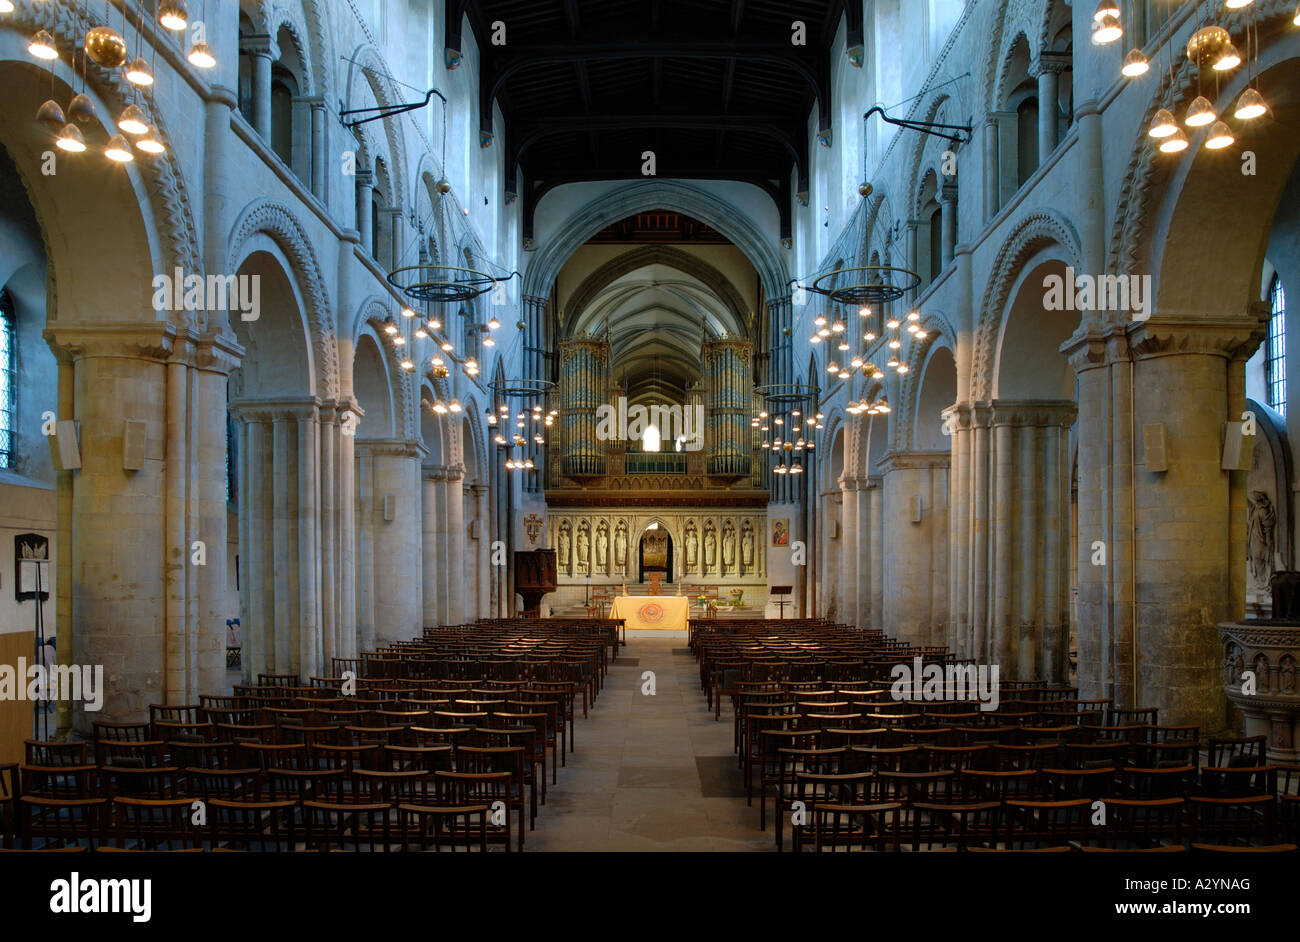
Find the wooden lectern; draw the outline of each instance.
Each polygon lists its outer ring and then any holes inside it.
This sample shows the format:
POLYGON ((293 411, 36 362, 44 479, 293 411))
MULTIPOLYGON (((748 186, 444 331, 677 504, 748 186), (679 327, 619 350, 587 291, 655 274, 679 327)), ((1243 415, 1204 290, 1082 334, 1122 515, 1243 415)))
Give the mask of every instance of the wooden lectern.
POLYGON ((770 591, 772 595, 780 597, 775 601, 779 605, 780 613, 780 618, 784 620, 784 606, 787 604, 794 604, 785 596, 789 596, 792 592, 793 586, 773 586, 770 591))
POLYGON ((558 572, 556 552, 554 549, 541 549, 533 551, 515 551, 515 590, 524 600, 524 617, 540 618, 540 603, 544 595, 554 592, 558 589, 558 572))

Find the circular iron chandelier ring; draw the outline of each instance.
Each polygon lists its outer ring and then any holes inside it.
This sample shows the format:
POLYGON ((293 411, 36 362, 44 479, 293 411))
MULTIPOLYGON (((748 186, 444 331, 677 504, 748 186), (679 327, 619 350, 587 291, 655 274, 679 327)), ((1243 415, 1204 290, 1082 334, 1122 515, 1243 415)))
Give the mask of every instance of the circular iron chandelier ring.
POLYGON ((849 305, 883 304, 900 299, 920 286, 922 279, 915 271, 897 266, 864 266, 834 270, 819 277, 805 289, 827 297, 834 303, 849 305), (835 281, 845 275, 851 275, 859 279, 850 284, 836 285, 835 281), (901 283, 894 284, 893 276, 901 283))
POLYGON ((395 269, 388 273, 386 280, 410 299, 432 303, 462 303, 477 298, 505 279, 498 279, 484 272, 462 267, 438 265, 414 265, 395 269), (412 279, 406 284, 402 284, 403 274, 412 274, 412 279))

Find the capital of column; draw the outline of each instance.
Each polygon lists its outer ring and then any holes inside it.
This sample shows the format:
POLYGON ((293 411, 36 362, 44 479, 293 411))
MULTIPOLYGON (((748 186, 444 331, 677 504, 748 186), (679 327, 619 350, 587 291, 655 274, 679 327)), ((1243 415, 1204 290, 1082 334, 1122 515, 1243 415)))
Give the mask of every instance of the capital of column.
POLYGON ((1136 321, 1126 327, 1129 342, 1136 357, 1141 360, 1165 356, 1192 355, 1210 355, 1232 360, 1251 355, 1265 337, 1267 326, 1266 308, 1260 306, 1249 315, 1229 318, 1181 318, 1156 315, 1142 321, 1136 321))
POLYGON ((1072 69, 1072 59, 1070 55, 1065 53, 1044 51, 1031 65, 1029 73, 1033 78, 1045 73, 1061 74, 1072 69))
POLYGON ((881 456, 877 463, 886 476, 893 471, 949 469, 951 462, 951 453, 947 451, 915 451, 911 452, 891 451, 881 456))
POLYGON ((269 34, 252 34, 240 39, 240 52, 249 55, 268 58, 273 61, 280 59, 280 49, 274 39, 269 34))
POLYGON ((357 186, 362 187, 373 187, 374 183, 374 172, 368 169, 357 169, 354 173, 354 178, 357 186))
POLYGON ((355 444, 355 454, 364 457, 381 457, 414 458, 422 459, 428 455, 428 450, 421 442, 399 439, 359 440, 355 444))
POLYGON ((488 494, 490 489, 487 485, 481 484, 474 484, 469 486, 469 489, 476 499, 480 499, 488 494))
POLYGON ((959 191, 958 185, 954 182, 949 181, 944 183, 940 188, 939 195, 939 201, 942 203, 956 203, 958 199, 959 191))
POLYGON ((170 359, 176 351, 198 337, 193 330, 167 321, 135 322, 72 323, 56 321, 44 330, 43 335, 57 358, 66 363, 89 357, 121 357, 164 361, 170 359))
POLYGON ((230 333, 211 332, 201 336, 194 346, 193 362, 196 367, 205 371, 228 375, 239 367, 246 352, 230 333))
POLYGON ((300 399, 244 399, 234 400, 229 403, 229 411, 242 421, 267 421, 293 419, 313 419, 321 416, 321 401, 313 397, 300 399))
POLYGON ((989 425, 996 426, 1025 427, 1045 427, 1056 426, 1067 428, 1074 424, 1078 410, 1074 402, 1059 400, 991 400, 990 405, 989 425))
POLYGON ((422 469, 422 473, 426 480, 441 483, 455 483, 463 480, 465 470, 463 465, 442 466, 426 465, 422 469))

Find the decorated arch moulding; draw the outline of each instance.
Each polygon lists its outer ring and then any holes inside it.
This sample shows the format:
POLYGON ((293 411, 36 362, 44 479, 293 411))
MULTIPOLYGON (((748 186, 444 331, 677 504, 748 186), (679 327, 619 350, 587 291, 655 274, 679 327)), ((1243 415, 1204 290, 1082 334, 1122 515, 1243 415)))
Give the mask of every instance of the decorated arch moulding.
POLYGON ((565 263, 588 240, 607 226, 636 213, 657 209, 673 210, 700 220, 724 235, 743 253, 759 275, 766 297, 774 298, 789 294, 790 275, 784 260, 759 226, 744 213, 724 200, 700 188, 679 182, 656 180, 634 182, 597 197, 569 216, 556 233, 532 257, 524 277, 522 294, 546 297, 565 263))
POLYGON ((290 261, 297 284, 304 297, 317 371, 318 395, 323 399, 334 399, 340 395, 338 349, 329 301, 316 257, 305 230, 288 209, 281 204, 267 200, 254 203, 243 211, 232 230, 226 271, 235 272, 242 261, 244 246, 254 236, 261 233, 270 237, 290 261))
MULTIPOLYGON (((967 4, 968 7, 981 6, 987 18, 982 33, 989 38, 985 53, 983 84, 984 111, 997 111, 998 93, 1000 86, 1000 70, 1004 68, 1009 55, 1010 46, 1004 47, 1004 38, 1008 33, 1008 24, 1012 18, 1008 0, 996 0, 988 4, 967 4)), ((1018 35, 1017 31, 1011 30, 1010 35, 1014 37, 1018 35)))
MULTIPOLYGON (((152 221, 163 247, 163 254, 158 260, 158 270, 169 271, 178 266, 190 274, 204 274, 203 259, 192 207, 174 149, 168 149, 166 154, 144 161, 137 161, 130 172, 140 174, 150 201, 152 221)), ((84 30, 70 5, 42 3, 38 4, 17 4, 14 12, 5 17, 4 27, 29 34, 43 28, 50 32, 60 47, 81 48, 84 30)), ((91 62, 87 69, 87 83, 109 113, 117 114, 126 105, 133 88, 121 75, 121 70, 105 70, 91 62)), ((150 113, 160 135, 167 141, 171 138, 160 110, 152 107, 150 113)), ((69 75, 63 75, 68 87, 74 87, 69 75)))
POLYGON ((1026 262, 1044 248, 1056 245, 1076 264, 1080 254, 1080 242, 1074 227, 1062 217, 1052 211, 1039 211, 1022 219, 1005 241, 994 262, 975 331, 971 396, 978 401, 990 398, 993 381, 992 372, 1000 329, 1012 290, 1026 262))
MULTIPOLYGON (((298 93, 305 98, 322 94, 319 78, 319 69, 314 48, 300 10, 289 4, 277 4, 268 14, 267 19, 268 25, 267 34, 273 43, 277 43, 280 30, 286 31, 302 67, 303 74, 293 76, 303 84, 298 93)), ((282 45, 280 49, 282 56, 285 51, 282 45)))
MULTIPOLYGON (((925 180, 932 171, 936 179, 936 202, 946 181, 942 172, 943 155, 948 149, 959 150, 961 146, 931 135, 917 134, 911 157, 909 185, 908 191, 911 195, 912 217, 919 218, 922 207, 921 194, 925 180)), ((939 122, 941 113, 953 98, 945 93, 938 93, 921 120, 928 122, 939 122)))
MULTIPOLYGON (((1151 271, 1150 251, 1154 242, 1152 235, 1161 204, 1166 198, 1174 164, 1152 147, 1147 132, 1156 111, 1163 107, 1176 112, 1198 94, 1198 70, 1186 56, 1179 54, 1174 57, 1176 64, 1172 79, 1168 70, 1161 72, 1159 83, 1135 129, 1111 230, 1107 258, 1107 272, 1111 274, 1137 274, 1151 271)), ((1241 35, 1252 20, 1263 22, 1286 15, 1290 19, 1296 7, 1290 0, 1260 0, 1251 6, 1235 10, 1219 10, 1217 22, 1236 36, 1241 35)), ((1285 37, 1262 48, 1259 72, 1284 59, 1273 54, 1288 42, 1285 37)))

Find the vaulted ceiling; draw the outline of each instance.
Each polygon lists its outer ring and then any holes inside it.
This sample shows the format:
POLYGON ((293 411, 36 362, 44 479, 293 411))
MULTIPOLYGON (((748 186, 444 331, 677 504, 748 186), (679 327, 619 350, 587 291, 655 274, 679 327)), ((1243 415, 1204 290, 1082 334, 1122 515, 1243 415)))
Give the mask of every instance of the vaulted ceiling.
POLYGON ((734 180, 755 184, 769 194, 779 209, 783 237, 788 237, 792 176, 798 193, 807 190, 808 164, 807 120, 815 108, 820 132, 829 132, 832 112, 830 47, 842 15, 848 15, 848 45, 861 51, 861 3, 842 0, 446 0, 448 61, 460 56, 462 17, 467 15, 480 55, 480 142, 506 148, 507 192, 524 200, 524 236, 531 237, 533 206, 550 189, 569 182, 644 178, 645 151, 654 151, 657 177, 734 180), (505 141, 492 140, 494 104, 503 109, 505 141), (493 45, 494 25, 505 24, 505 44, 493 45), (804 45, 795 44, 795 21, 803 22, 804 45))

